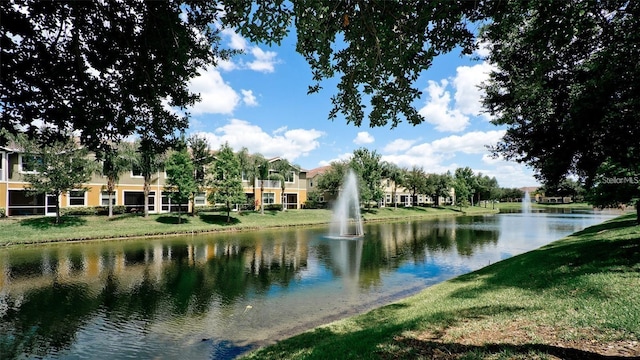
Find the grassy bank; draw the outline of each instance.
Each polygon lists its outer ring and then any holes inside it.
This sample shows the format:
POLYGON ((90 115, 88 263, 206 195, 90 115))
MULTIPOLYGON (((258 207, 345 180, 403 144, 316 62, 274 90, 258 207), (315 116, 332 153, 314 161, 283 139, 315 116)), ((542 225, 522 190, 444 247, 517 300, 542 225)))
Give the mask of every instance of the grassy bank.
POLYGON ((601 355, 640 356, 640 227, 635 225, 635 215, 626 215, 587 229, 539 249, 500 262, 477 271, 429 288, 417 295, 367 313, 327 325, 283 341, 249 355, 250 359, 326 359, 331 358, 434 359, 521 359, 540 358, 582 359, 605 358, 601 355))
MULTIPOLYGON (((257 212, 232 213, 231 221, 227 223, 226 213, 203 213, 196 216, 183 216, 181 225, 175 214, 155 214, 145 218, 139 215, 118 215, 110 219, 105 216, 64 216, 61 224, 55 225, 53 217, 16 217, 0 219, 0 246, 41 243, 60 241, 71 241, 179 234, 222 231, 235 231, 294 226, 327 224, 331 218, 331 212, 327 210, 288 210, 284 212, 278 211, 266 211, 264 215, 257 212)), ((362 215, 365 221, 384 221, 398 219, 413 219, 460 215, 459 211, 441 208, 385 208, 363 211, 362 215)))
MULTIPOLYGON (((589 210, 593 209, 593 206, 587 203, 556 204, 543 204, 533 202, 535 203, 531 203, 531 209, 550 209, 555 208, 572 209, 589 210)), ((495 206, 496 209, 505 210, 521 210, 522 206, 522 202, 507 202, 503 203, 496 203, 495 206)))

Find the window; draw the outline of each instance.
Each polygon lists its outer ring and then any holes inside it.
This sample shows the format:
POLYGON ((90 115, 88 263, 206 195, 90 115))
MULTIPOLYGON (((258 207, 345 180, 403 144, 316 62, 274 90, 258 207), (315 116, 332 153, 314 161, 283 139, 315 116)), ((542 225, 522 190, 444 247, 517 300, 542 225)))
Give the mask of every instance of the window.
POLYGON ((309 184, 310 182, 310 187, 313 187, 313 180, 310 180, 309 184))
POLYGON ((247 181, 249 180, 246 172, 244 171, 242 171, 241 176, 242 181, 247 181))
POLYGON ((206 193, 202 192, 203 193, 196 193, 194 197, 194 205, 197 206, 205 206, 206 204, 206 193))
POLYGON ((134 164, 132 164, 131 176, 134 177, 143 177, 142 170, 138 165, 134 164))
POLYGON ((188 204, 179 204, 174 202, 171 198, 171 192, 162 192, 161 197, 161 211, 164 212, 178 212, 178 211, 186 213, 188 210, 188 204))
POLYGON ((293 183, 295 180, 295 174, 293 171, 289 171, 284 174, 284 175, 285 182, 293 183))
POLYGON ((35 164, 39 162, 40 163, 42 162, 42 158, 38 156, 24 155, 20 155, 19 158, 19 171, 23 173, 35 173, 35 164))
POLYGON ((263 200, 264 204, 274 204, 275 202, 275 193, 264 193, 263 196, 263 200))
POLYGON ((0 152, 0 180, 4 180, 4 176, 3 165, 5 160, 5 154, 4 152, 0 152))
MULTIPOLYGON (((140 191, 124 191, 124 204, 128 212, 144 212, 144 192, 140 191)), ((149 212, 155 212, 155 192, 151 191, 148 198, 149 208, 148 206, 149 212)))
POLYGON ((86 204, 86 191, 82 190, 73 190, 68 192, 68 198, 69 206, 85 206, 86 204))
MULTIPOLYGON (((102 191, 101 194, 101 206, 109 206, 109 192, 107 191, 102 191)), ((116 200, 117 198, 115 190, 112 195, 112 200, 111 198, 112 204, 112 205, 116 206, 116 200)))

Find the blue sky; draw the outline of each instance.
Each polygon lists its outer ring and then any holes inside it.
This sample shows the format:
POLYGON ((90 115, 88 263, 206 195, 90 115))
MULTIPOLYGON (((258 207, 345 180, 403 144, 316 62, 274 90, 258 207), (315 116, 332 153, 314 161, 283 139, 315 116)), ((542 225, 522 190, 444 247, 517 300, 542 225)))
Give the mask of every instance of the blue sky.
POLYGON ((422 166, 426 172, 440 173, 467 166, 478 172, 497 178, 501 187, 533 186, 537 184, 532 171, 523 165, 492 158, 484 145, 495 144, 504 132, 504 128, 493 126, 487 114, 482 114, 479 101, 481 95, 476 86, 486 77, 491 65, 456 52, 438 57, 431 68, 419 78, 417 85, 423 92, 423 97, 414 104, 427 120, 418 126, 402 123, 393 129, 388 127, 371 128, 366 121, 360 128, 349 124, 339 115, 333 122, 327 119, 336 82, 331 80, 322 83, 323 88, 319 93, 307 95, 308 86, 313 84, 309 68, 302 56, 295 52, 295 34, 290 35, 280 46, 269 47, 250 43, 232 31, 223 31, 223 44, 231 48, 244 50, 244 54, 218 63, 217 67, 205 69, 190 84, 191 91, 201 93, 202 101, 190 109, 191 117, 188 135, 196 133, 205 137, 213 150, 227 141, 236 151, 246 146, 251 153, 260 153, 266 157, 283 157, 307 170, 329 164, 332 160, 345 159, 357 148, 365 147, 382 155, 382 159, 393 162, 402 167, 422 166))

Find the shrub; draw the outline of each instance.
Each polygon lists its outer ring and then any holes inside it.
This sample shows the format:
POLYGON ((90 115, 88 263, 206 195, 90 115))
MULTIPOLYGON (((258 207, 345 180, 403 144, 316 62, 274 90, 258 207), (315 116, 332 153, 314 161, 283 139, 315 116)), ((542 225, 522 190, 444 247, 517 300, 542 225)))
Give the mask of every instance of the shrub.
POLYGON ((266 204, 264 207, 265 210, 282 210, 282 204, 266 204))
POLYGON ((0 218, 2 218, 6 217, 6 212, 5 208, 0 207, 0 218))
MULTIPOLYGON (((74 215, 78 216, 99 215, 108 215, 108 206, 94 206, 92 207, 69 207, 61 208, 61 215, 74 215)), ((113 206, 113 214, 124 214, 126 210, 125 206, 121 205, 113 206)))

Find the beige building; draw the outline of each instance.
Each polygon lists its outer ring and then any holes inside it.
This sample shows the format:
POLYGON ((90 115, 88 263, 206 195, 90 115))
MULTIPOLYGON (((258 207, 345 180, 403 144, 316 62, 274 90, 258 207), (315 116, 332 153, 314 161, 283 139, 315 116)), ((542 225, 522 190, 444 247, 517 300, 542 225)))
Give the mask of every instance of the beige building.
MULTIPOLYGON (((28 183, 24 181, 24 174, 30 171, 22 154, 19 150, 8 147, 0 147, 0 208, 4 208, 7 216, 24 215, 55 215, 55 196, 33 195, 26 190, 28 183)), ((243 179, 243 186, 248 197, 256 206, 261 204, 260 199, 264 199, 264 204, 284 204, 289 209, 301 209, 307 198, 307 182, 305 170, 300 169, 285 176, 284 193, 281 181, 271 180, 266 180, 264 186, 264 194, 260 194, 260 181, 255 180, 243 179), (255 184, 255 199, 252 184, 255 184)), ((107 178, 95 173, 90 181, 84 185, 84 189, 70 191, 60 197, 60 208, 73 207, 80 207, 109 206, 109 197, 106 191, 107 178)), ((121 175, 120 180, 115 189, 115 193, 112 200, 113 205, 124 206, 127 212, 143 212, 144 200, 144 180, 141 173, 132 170, 121 175)), ((178 204, 172 204, 169 194, 165 189, 167 177, 165 171, 158 171, 151 177, 151 186, 149 194, 149 212, 154 213, 164 213, 178 210, 178 204)), ((208 203, 206 193, 200 193, 195 196, 195 206, 202 206, 213 205, 208 203)), ((190 210, 188 204, 182 204, 182 211, 190 210)), ((279 157, 271 160, 271 162, 280 161, 279 157)))

